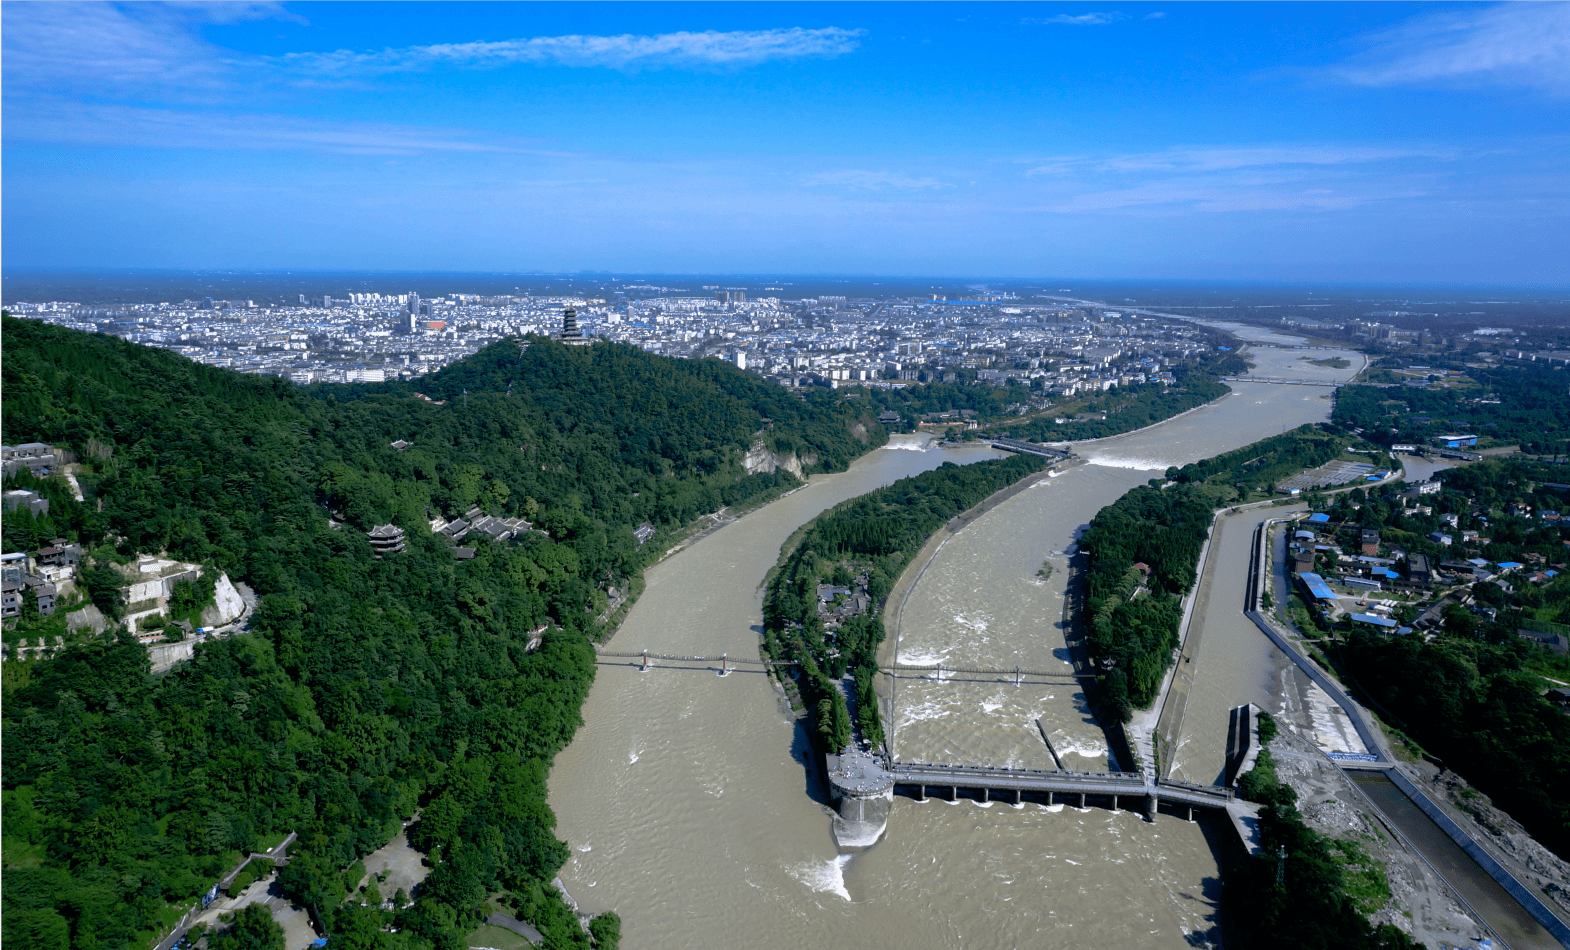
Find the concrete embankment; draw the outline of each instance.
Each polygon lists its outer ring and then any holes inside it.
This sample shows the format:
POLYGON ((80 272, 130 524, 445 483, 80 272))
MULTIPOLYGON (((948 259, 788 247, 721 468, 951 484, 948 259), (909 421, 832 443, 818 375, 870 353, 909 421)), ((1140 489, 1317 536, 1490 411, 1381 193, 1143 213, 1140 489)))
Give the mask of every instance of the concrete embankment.
POLYGON ((1358 789, 1448 885, 1455 890, 1471 912, 1488 924, 1512 950, 1551 950, 1570 946, 1570 929, 1487 853, 1398 769, 1348 771, 1358 789))
POLYGON ((1249 578, 1245 616, 1344 710, 1368 751, 1382 760, 1370 763, 1342 763, 1362 793, 1398 829, 1411 847, 1454 889, 1475 915, 1485 921, 1511 948, 1570 946, 1570 928, 1396 767, 1389 767, 1389 745, 1365 708, 1354 701, 1328 673, 1304 655, 1258 610, 1260 595, 1270 575, 1267 521, 1258 527, 1253 540, 1254 560, 1249 578))

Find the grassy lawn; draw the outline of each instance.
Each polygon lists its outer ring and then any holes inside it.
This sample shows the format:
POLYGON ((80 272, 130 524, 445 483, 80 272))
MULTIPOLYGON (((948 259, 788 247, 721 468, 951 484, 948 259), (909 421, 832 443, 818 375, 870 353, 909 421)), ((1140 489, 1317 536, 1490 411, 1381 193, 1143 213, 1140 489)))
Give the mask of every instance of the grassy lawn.
POLYGON ((261 837, 258 850, 264 852, 269 851, 284 841, 287 836, 284 832, 276 832, 261 837))
POLYGON ((1345 891, 1354 902, 1359 912, 1365 915, 1373 914, 1382 908, 1390 901, 1392 894, 1388 880, 1380 863, 1371 857, 1358 842, 1350 839, 1337 839, 1332 846, 1332 853, 1343 874, 1345 891))
POLYGON ((492 950, 533 950, 533 945, 527 939, 504 928, 485 924, 470 934, 467 943, 472 948, 492 948, 492 950))

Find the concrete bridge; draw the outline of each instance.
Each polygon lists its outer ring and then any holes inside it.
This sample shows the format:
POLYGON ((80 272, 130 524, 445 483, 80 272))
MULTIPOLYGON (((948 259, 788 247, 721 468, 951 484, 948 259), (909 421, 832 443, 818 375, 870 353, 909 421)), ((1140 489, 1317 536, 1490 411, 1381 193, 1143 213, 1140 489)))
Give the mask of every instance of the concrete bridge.
POLYGON ((1072 458, 1074 454, 1070 450, 1056 449, 1040 444, 1005 438, 999 438, 993 437, 984 440, 994 448, 1019 454, 1030 454, 1057 460, 1072 458))
MULTIPOLYGON (((877 666, 880 673, 896 677, 914 675, 942 682, 956 675, 963 677, 986 677, 989 681, 1010 682, 1020 686, 1025 680, 1036 681, 1045 680, 1056 683, 1094 679, 1094 674, 1026 669, 1018 666, 1012 668, 972 667, 942 664, 916 666, 877 666)), ((730 659, 726 653, 718 657, 672 655, 653 653, 648 651, 634 652, 598 651, 596 657, 635 660, 640 670, 654 669, 656 660, 671 663, 702 664, 722 676, 741 668, 795 667, 801 665, 796 660, 730 659)))
POLYGON ((1346 383, 1341 382, 1308 380, 1300 379, 1246 375, 1247 376, 1222 376, 1223 381, 1285 385, 1315 386, 1317 387, 1338 388, 1346 383))
POLYGON ((638 670, 645 671, 654 668, 654 661, 704 664, 715 671, 719 676, 724 676, 737 669, 747 667, 763 669, 774 667, 788 667, 801 665, 796 661, 787 661, 732 659, 723 653, 718 657, 671 655, 654 653, 646 650, 637 653, 602 651, 597 651, 597 658, 614 658, 638 660, 638 670))

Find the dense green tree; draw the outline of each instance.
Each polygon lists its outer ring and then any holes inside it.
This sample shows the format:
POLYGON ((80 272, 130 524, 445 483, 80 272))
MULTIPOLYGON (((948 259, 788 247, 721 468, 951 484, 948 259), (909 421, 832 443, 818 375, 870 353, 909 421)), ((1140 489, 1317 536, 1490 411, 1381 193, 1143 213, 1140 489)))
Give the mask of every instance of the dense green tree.
POLYGON ((1417 950, 1422 946, 1393 925, 1371 926, 1346 891, 1341 869, 1332 852, 1335 843, 1306 826, 1289 799, 1263 807, 1260 812, 1261 852, 1245 859, 1226 878, 1222 907, 1246 947, 1291 950, 1417 950), (1277 886, 1278 865, 1282 884, 1277 886))
POLYGON ((1046 461, 1038 456, 1020 455, 962 466, 949 463, 838 505, 809 522, 795 548, 784 554, 768 585, 764 605, 765 651, 770 657, 800 662, 797 685, 817 719, 817 731, 826 748, 837 751, 849 744, 854 727, 869 742, 882 743, 883 731, 874 689, 877 649, 885 637, 881 614, 883 601, 904 568, 938 527, 996 492, 1044 468, 1046 461), (817 608, 817 584, 826 582, 847 583, 853 576, 849 562, 866 563, 871 612, 845 619, 830 644, 817 608), (848 671, 854 678, 857 712, 853 724, 839 682, 848 671))
MULTIPOLYGON (((166 351, 5 317, 5 442, 49 441, 81 458, 82 504, 58 478, 8 477, 6 488, 36 486, 52 501, 48 518, 5 516, 6 551, 63 536, 93 551, 82 585, 107 614, 122 610, 114 561, 153 552, 211 566, 251 585, 261 598, 246 635, 202 643, 191 661, 153 679, 144 647, 122 633, 74 644, 48 661, 6 664, 3 751, 6 843, 36 857, 3 870, 6 941, 107 950, 148 945, 174 906, 187 905, 246 852, 299 833, 279 883, 329 925, 341 917, 378 934, 346 897, 345 869, 390 839, 418 807, 422 819, 408 830, 435 865, 419 901, 397 912, 398 936, 363 937, 378 946, 459 947, 484 896, 502 889, 539 894, 530 911, 558 946, 585 946, 587 937, 547 883, 568 857, 544 797, 550 760, 573 736, 593 673, 594 608, 607 584, 627 585, 664 547, 638 544, 631 530, 643 521, 673 528, 716 508, 768 497, 800 482, 788 472, 748 474, 741 459, 755 443, 803 458, 807 472, 839 468, 886 437, 872 415, 828 392, 802 400, 719 361, 678 361, 608 344, 573 349, 543 340, 502 342, 425 379, 409 384, 301 387, 193 363, 166 351), (459 562, 428 520, 463 515, 470 507, 533 519, 537 530, 509 542, 473 541, 477 557, 459 562), (390 520, 408 532, 405 552, 377 561, 363 531, 390 520)), ((177 605, 195 610, 206 590, 176 590, 177 605)))
POLYGON ((1541 682, 1523 670, 1523 641, 1492 644, 1479 639, 1472 630, 1452 629, 1448 621, 1443 635, 1429 642, 1414 636, 1389 638, 1355 632, 1340 653, 1357 684, 1419 741, 1520 821, 1540 842, 1561 855, 1570 855, 1570 802, 1561 791, 1570 785, 1570 720, 1543 698, 1541 682))
POLYGON ((1076 630, 1084 637, 1093 666, 1097 671, 1101 706, 1111 715, 1125 721, 1132 711, 1152 703, 1178 644, 1182 597, 1194 586, 1199 556, 1210 529, 1216 507, 1254 486, 1322 464, 1340 453, 1347 440, 1314 425, 1305 427, 1166 472, 1171 485, 1163 489, 1159 482, 1137 487, 1097 513, 1078 543, 1083 556, 1082 592, 1076 630), (1148 577, 1134 566, 1141 564, 1149 571, 1148 577))
POLYGON ((600 950, 618 950, 621 933, 621 919, 615 912, 609 912, 595 917, 590 921, 590 932, 596 948, 600 950))
POLYGON ((1491 367, 1457 366, 1479 385, 1475 387, 1431 386, 1347 386, 1337 389, 1332 419, 1339 426, 1364 430, 1369 437, 1385 444, 1404 442, 1425 443, 1432 436, 1460 430, 1493 442, 1522 444, 1528 450, 1550 455, 1562 455, 1570 435, 1570 375, 1563 367, 1542 363, 1509 363, 1491 367))
POLYGON ((207 937, 208 950, 283 950, 286 941, 282 927, 273 920, 270 910, 266 904, 254 903, 245 906, 232 914, 228 926, 207 937))

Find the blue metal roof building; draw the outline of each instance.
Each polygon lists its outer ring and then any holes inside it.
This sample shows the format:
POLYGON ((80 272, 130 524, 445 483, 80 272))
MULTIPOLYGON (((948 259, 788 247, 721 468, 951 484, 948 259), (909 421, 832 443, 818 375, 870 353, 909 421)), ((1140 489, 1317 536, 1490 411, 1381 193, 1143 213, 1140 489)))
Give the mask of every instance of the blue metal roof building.
POLYGON ((1320 601, 1335 602, 1337 598, 1319 574, 1315 573, 1303 573, 1298 575, 1299 580, 1312 599, 1320 601))

